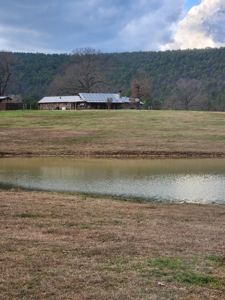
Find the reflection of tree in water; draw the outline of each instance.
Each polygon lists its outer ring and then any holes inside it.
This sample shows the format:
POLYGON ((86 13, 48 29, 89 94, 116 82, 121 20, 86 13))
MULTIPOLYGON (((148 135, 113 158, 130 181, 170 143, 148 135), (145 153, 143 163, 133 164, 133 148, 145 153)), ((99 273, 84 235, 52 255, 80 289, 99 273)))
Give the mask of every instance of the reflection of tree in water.
POLYGON ((9 184, 0 182, 0 189, 7 190, 9 190, 15 188, 16 186, 12 184, 9 184))
POLYGON ((170 201, 177 202, 181 201, 194 202, 211 202, 224 203, 225 185, 224 187, 225 163, 223 159, 209 159, 205 160, 199 159, 177 159, 132 160, 96 159, 79 160, 69 159, 41 159, 20 159, 18 164, 16 159, 11 160, 7 159, 1 166, 0 181, 0 188, 8 189, 15 188, 23 188, 33 190, 41 190, 58 191, 77 192, 108 195, 126 198, 141 199, 145 199, 149 201, 170 201))

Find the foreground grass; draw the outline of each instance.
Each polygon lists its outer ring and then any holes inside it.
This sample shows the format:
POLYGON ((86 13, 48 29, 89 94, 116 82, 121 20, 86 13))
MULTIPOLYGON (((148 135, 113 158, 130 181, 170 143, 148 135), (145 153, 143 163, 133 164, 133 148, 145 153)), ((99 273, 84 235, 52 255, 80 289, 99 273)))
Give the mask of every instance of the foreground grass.
POLYGON ((101 299, 225 299, 225 248, 224 221, 225 207, 216 205, 167 204, 136 203, 104 198, 96 198, 84 195, 67 194, 63 193, 29 192, 18 190, 12 191, 0 191, 1 236, 0 245, 0 299, 101 299))
POLYGON ((0 149, 0 154, 5 155, 95 155, 134 155, 138 156, 163 155, 183 156, 196 155, 225 155, 225 137, 224 133, 225 121, 225 113, 182 111, 147 111, 125 110, 120 111, 114 110, 91 110, 89 111, 0 111, 0 136, 1 140, 0 149))

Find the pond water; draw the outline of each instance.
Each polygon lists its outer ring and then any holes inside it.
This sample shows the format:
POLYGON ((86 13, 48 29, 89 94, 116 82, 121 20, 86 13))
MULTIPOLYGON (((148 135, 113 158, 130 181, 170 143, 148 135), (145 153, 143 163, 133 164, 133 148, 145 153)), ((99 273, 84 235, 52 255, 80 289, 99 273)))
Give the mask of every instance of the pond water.
POLYGON ((104 195, 116 196, 125 198, 142 199, 149 201, 172 202, 213 203, 225 204, 225 159, 135 159, 95 159, 53 158, 15 158, 0 158, 0 188, 17 188, 37 190, 77 192, 104 195))

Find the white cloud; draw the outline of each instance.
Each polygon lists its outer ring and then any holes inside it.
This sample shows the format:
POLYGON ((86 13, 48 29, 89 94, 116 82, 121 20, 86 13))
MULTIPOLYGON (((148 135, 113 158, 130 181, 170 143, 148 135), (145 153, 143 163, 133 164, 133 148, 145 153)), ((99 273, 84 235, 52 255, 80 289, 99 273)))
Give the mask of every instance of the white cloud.
POLYGON ((116 8, 115 7, 109 8, 104 8, 100 7, 99 9, 98 7, 98 13, 99 17, 104 17, 102 18, 108 17, 112 17, 116 16, 117 12, 116 8))
POLYGON ((162 50, 169 49, 187 49, 211 47, 216 47, 225 46, 225 4, 224 0, 202 0, 200 4, 191 8, 187 15, 179 23, 174 36, 174 41, 165 45, 161 47, 162 50))
POLYGON ((132 51, 159 50, 161 45, 170 42, 172 39, 172 32, 171 28, 178 20, 182 14, 183 2, 182 0, 152 1, 142 0, 136 5, 134 1, 130 1, 131 5, 128 10, 124 6, 122 12, 118 12, 119 17, 114 21, 118 23, 111 28, 115 29, 112 36, 104 41, 99 41, 97 48, 104 49, 112 49, 112 51, 132 51))

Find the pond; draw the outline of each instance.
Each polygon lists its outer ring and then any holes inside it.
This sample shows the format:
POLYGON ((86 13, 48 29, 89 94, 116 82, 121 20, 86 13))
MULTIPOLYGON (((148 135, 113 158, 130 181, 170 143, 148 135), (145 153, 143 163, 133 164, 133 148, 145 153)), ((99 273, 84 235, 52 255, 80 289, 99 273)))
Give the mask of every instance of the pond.
POLYGON ((0 188, 18 188, 36 190, 77 192, 101 195, 107 195, 125 198, 140 199, 150 201, 183 203, 181 202, 200 203, 214 203, 225 204, 225 159, 126 159, 82 159, 55 157, 48 158, 44 157, 38 158, 29 158, 18 157, 14 158, 0 158, 0 188))

